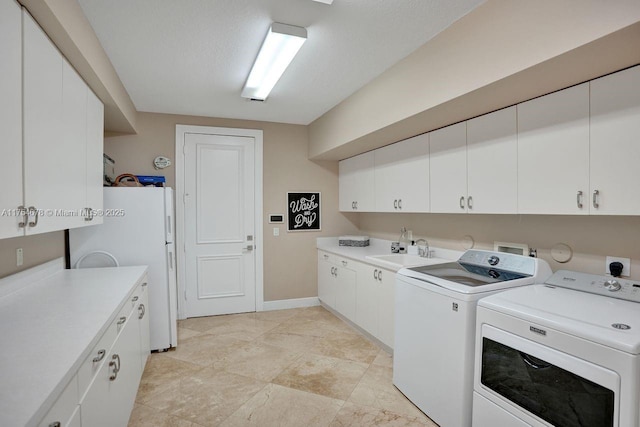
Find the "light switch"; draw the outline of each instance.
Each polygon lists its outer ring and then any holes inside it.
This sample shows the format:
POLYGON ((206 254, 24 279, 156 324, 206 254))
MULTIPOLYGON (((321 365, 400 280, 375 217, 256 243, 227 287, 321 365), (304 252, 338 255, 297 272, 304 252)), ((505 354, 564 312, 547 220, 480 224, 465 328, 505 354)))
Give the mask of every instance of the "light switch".
POLYGON ((280 232, 279 234, 279 227, 274 227, 273 230, 273 236, 279 236, 280 232))

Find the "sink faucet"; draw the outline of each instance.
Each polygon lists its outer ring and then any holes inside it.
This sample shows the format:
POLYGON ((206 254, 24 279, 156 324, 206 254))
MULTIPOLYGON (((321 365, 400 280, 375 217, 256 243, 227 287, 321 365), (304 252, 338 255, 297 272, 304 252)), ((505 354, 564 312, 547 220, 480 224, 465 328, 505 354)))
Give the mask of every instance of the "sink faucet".
POLYGON ((431 254, 428 241, 425 239, 420 238, 422 239, 418 239, 415 243, 417 247, 418 245, 418 255, 421 257, 430 258, 431 254), (420 247, 420 242, 424 243, 424 247, 420 247))

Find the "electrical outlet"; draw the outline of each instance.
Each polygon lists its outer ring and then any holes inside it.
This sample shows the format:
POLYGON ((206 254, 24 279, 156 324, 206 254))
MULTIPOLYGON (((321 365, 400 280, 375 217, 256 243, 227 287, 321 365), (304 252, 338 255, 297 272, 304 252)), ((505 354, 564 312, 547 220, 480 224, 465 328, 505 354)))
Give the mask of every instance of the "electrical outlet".
POLYGON ((18 248, 17 250, 16 248, 16 265, 18 266, 22 266, 23 264, 23 250, 22 248, 18 248))
POLYGON ((277 236, 276 237, 280 235, 280 232, 279 227, 274 227, 273 230, 273 236, 277 236))
POLYGON ((609 256, 606 257, 605 272, 606 275, 611 275, 609 268, 609 265, 613 262, 619 262, 623 264, 623 269, 621 275, 626 277, 630 277, 630 268, 631 262, 629 258, 624 258, 609 256))

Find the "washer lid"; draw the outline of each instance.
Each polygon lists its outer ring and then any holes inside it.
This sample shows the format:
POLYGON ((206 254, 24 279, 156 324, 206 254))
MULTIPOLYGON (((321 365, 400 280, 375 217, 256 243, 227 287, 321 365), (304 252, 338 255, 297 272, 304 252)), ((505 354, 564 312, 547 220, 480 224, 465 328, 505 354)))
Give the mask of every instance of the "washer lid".
POLYGON ((631 302, 548 285, 534 285, 507 290, 479 300, 478 305, 582 338, 635 355, 640 354, 640 303, 631 302))

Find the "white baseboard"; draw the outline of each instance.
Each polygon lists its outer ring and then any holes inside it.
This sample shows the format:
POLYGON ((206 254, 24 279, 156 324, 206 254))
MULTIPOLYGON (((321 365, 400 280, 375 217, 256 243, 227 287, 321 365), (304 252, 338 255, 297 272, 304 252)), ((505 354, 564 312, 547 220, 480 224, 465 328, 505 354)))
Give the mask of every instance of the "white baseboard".
POLYGON ((263 310, 266 311, 287 309, 309 307, 315 306, 319 306, 320 304, 318 297, 309 297, 307 298, 290 299, 271 301, 265 301, 263 304, 263 310))

